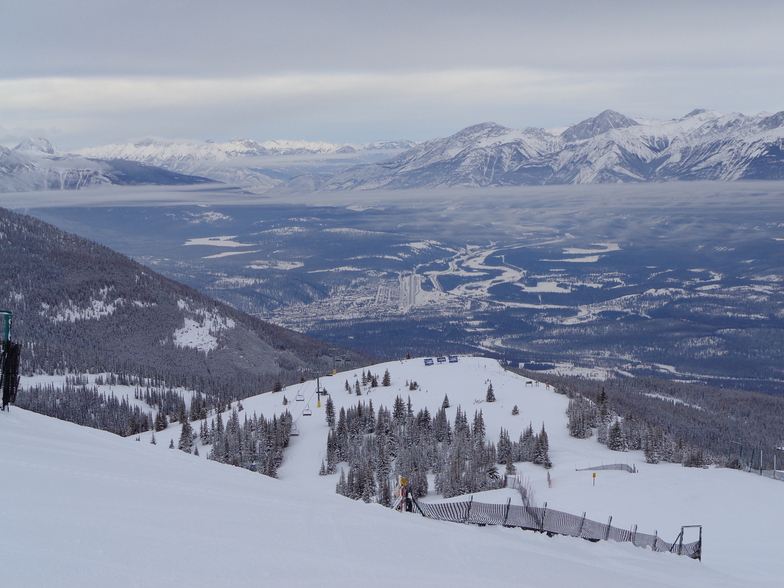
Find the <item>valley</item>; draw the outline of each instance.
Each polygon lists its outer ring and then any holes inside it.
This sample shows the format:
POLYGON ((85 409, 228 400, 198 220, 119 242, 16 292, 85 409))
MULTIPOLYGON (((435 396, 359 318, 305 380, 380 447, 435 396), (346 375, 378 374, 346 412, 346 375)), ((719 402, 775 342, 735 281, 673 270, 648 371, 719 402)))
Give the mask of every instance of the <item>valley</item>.
POLYGON ((698 182, 636 185, 571 186, 354 192, 259 197, 212 190, 159 190, 133 205, 127 191, 122 205, 112 205, 113 191, 92 192, 84 206, 72 192, 69 206, 35 206, 33 197, 22 211, 120 251, 159 272, 270 322, 383 358, 440 353, 487 353, 510 364, 559 373, 652 375, 781 394, 782 384, 784 245, 784 216, 780 204, 784 188, 775 182, 698 182))

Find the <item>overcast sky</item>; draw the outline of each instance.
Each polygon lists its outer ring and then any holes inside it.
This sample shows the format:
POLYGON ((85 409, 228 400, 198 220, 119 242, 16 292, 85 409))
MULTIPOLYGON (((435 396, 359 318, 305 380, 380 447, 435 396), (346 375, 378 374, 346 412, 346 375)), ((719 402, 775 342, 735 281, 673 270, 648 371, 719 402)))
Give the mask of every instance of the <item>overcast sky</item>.
POLYGON ((513 128, 564 126, 611 108, 633 117, 677 118, 696 108, 751 114, 784 110, 784 1, 679 0, 419 1, 239 0, 1 0, 0 9, 0 144, 11 144, 25 136, 45 136, 63 150, 154 136, 222 141, 238 135, 258 140, 303 139, 336 142, 365 142, 382 139, 427 139, 449 135, 469 125, 490 120, 513 128))

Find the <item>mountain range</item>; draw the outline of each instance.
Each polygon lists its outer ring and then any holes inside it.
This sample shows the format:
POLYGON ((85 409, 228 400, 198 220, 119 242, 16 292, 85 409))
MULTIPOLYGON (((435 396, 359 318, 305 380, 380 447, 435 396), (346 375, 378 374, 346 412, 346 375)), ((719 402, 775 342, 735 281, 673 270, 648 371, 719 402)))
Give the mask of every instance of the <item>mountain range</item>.
POLYGON ((379 141, 367 144, 331 143, 315 141, 278 140, 259 142, 243 138, 235 138, 223 143, 208 141, 147 138, 140 141, 108 145, 78 150, 79 154, 86 157, 115 160, 121 159, 159 167, 176 173, 208 177, 214 180, 240 186, 255 192, 264 192, 290 179, 301 175, 319 177, 313 173, 324 174, 324 178, 315 180, 313 187, 306 185, 306 192, 319 186, 333 173, 351 164, 385 158, 416 145, 411 141, 379 141))
POLYGON ((536 128, 510 129, 491 122, 474 125, 446 138, 427 141, 392 158, 378 163, 348 168, 335 175, 320 189, 325 190, 505 186, 561 184, 587 184, 697 180, 784 179, 784 112, 751 116, 696 110, 679 119, 663 121, 631 118, 607 109, 599 115, 562 130, 548 130, 536 128))
POLYGON ((633 118, 608 109, 596 116, 567 127, 551 129, 536 128, 512 129, 490 122, 470 126, 450 136, 417 143, 404 140, 358 144, 279 140, 260 142, 239 137, 225 142, 147 138, 142 140, 81 149, 75 154, 60 153, 44 139, 28 140, 11 150, 0 146, 0 193, 48 189, 75 189, 103 184, 176 184, 199 183, 209 180, 227 183, 254 192, 290 193, 330 190, 350 190, 656 182, 684 180, 784 180, 784 112, 752 115, 695 110, 680 118, 668 120, 633 118))
POLYGON ((12 150, 0 145, 0 192, 22 192, 44 190, 70 190, 109 185, 183 185, 212 183, 216 180, 183 174, 138 162, 118 158, 100 159, 62 152, 51 145, 47 139, 26 139, 12 150))

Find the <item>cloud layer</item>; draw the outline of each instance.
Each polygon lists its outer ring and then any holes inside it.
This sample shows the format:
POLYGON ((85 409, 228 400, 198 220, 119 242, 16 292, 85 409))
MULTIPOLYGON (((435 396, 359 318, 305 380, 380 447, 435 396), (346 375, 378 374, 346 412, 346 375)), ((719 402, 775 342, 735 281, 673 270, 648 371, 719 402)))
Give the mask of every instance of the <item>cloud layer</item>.
POLYGON ((33 0, 4 7, 0 27, 0 51, 15 58, 0 60, 0 142, 8 142, 18 135, 44 133, 67 149, 151 134, 221 140, 240 134, 256 139, 301 138, 359 142, 385 138, 423 139, 449 134, 467 125, 488 120, 515 127, 567 125, 610 107, 633 116, 674 117, 697 107, 750 113, 784 108, 780 101, 784 84, 784 43, 778 24, 784 21, 784 6, 779 2, 658 2, 487 2, 322 2, 295 0, 286 3, 232 0, 219 4, 201 1, 33 0))

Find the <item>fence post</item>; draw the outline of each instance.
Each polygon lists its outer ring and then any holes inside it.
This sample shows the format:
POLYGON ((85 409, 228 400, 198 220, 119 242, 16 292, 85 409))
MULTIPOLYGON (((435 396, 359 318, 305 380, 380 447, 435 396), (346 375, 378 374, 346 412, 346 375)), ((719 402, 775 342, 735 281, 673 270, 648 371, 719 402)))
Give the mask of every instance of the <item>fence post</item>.
POLYGON ((608 520, 607 527, 604 541, 609 540, 610 529, 611 529, 612 516, 610 516, 608 520))
POLYGON ((679 533, 679 535, 672 544, 669 550, 670 553, 674 552, 674 551, 680 539, 682 543, 683 529, 682 527, 680 535, 679 533))
POLYGON ((658 531, 656 529, 654 533, 653 551, 656 552, 657 550, 658 535, 658 531))
POLYGON ((540 531, 544 531, 544 523, 547 511, 547 502, 544 502, 542 516, 540 523, 540 531))
POLYGON ((506 510, 502 526, 506 526, 507 521, 510 508, 511 500, 511 498, 508 498, 508 501, 506 506, 506 510))
POLYGON ((632 542, 632 544, 636 546, 635 543, 637 529, 637 525, 635 524, 630 531, 630 542, 632 542))
POLYGON ((582 532, 586 518, 586 512, 584 512, 582 518, 579 530, 577 536, 577 537, 581 537, 582 536, 582 532))
POLYGON ((463 522, 465 524, 467 523, 470 516, 470 513, 473 499, 473 495, 472 495, 469 501, 469 502, 466 514, 464 519, 463 522))
POLYGON ((426 517, 420 506, 416 500, 412 493, 411 495, 412 501, 414 505, 419 512, 423 517, 426 517))

